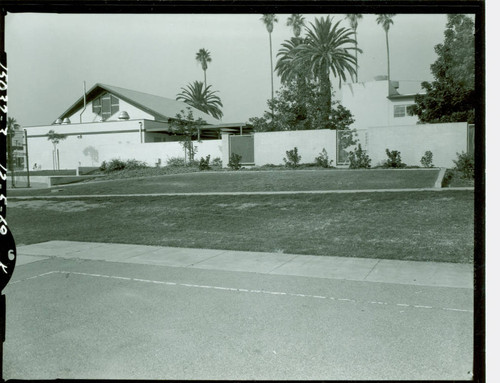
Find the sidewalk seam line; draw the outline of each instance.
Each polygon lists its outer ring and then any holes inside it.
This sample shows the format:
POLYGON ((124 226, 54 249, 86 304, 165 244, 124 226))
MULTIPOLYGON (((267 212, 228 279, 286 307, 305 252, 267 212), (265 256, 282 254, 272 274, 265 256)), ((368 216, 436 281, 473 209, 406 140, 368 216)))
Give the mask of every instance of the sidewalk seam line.
POLYGON ((380 262, 382 260, 378 259, 376 263, 374 265, 363 278, 362 280, 365 281, 366 279, 372 272, 375 268, 380 262))
POLYGON ((270 270, 265 273, 268 274, 269 274, 281 267, 297 258, 298 257, 301 255, 299 254, 295 256, 286 261, 270 270))

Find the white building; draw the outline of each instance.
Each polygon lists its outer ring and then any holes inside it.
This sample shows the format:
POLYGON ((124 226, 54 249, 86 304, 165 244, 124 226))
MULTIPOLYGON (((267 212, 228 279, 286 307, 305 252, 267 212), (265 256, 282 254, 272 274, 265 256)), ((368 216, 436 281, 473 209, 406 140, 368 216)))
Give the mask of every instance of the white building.
POLYGON ((416 93, 400 93, 399 88, 400 84, 396 81, 389 82, 386 76, 377 76, 374 80, 369 82, 349 83, 343 84, 340 92, 341 104, 353 113, 355 121, 351 128, 360 129, 365 129, 369 127, 388 126, 416 125, 419 117, 410 115, 409 110, 409 106, 414 105, 416 93))
POLYGON ((75 102, 50 125, 31 126, 26 128, 28 140, 30 166, 45 169, 74 169, 78 167, 86 167, 99 166, 102 162, 117 158, 125 160, 134 159, 145 162, 152 166, 156 164, 165 164, 166 158, 184 156, 181 145, 169 145, 167 149, 162 143, 181 140, 183 136, 171 125, 181 111, 188 112, 188 107, 192 111, 194 119, 202 119, 207 124, 200 127, 193 139, 206 141, 208 145, 200 145, 199 157, 211 154, 212 158, 222 154, 215 141, 221 142, 221 134, 227 133, 242 134, 246 129, 243 123, 227 124, 219 124, 217 119, 182 102, 159 96, 103 84, 96 84, 84 95, 75 102), (66 136, 55 148, 52 142, 48 140, 49 130, 66 136))

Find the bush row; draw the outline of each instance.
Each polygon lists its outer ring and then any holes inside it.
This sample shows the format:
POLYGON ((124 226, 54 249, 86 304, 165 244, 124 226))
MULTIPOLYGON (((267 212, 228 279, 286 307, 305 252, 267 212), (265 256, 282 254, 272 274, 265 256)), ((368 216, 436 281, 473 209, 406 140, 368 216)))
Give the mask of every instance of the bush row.
MULTIPOLYGON (((470 180, 474 179, 474 159, 473 154, 461 153, 457 153, 457 159, 453 161, 455 164, 454 172, 448 172, 446 176, 446 183, 458 173, 461 178, 470 180)), ((210 154, 205 157, 201 157, 199 161, 194 160, 187 163, 183 157, 172 157, 167 160, 167 166, 172 167, 197 167, 201 170, 209 170, 213 167, 222 168, 222 160, 218 157, 211 160, 210 154)), ((127 160, 113 159, 108 162, 104 161, 101 165, 99 169, 106 173, 114 172, 124 170, 133 170, 147 168, 147 163, 136 160, 127 160)), ((371 168, 371 160, 359 142, 357 146, 354 150, 349 152, 349 168, 354 169, 366 169, 371 168)), ((383 168, 404 168, 408 166, 401 159, 401 154, 399 151, 386 149, 387 160, 382 165, 383 168)), ((285 152, 286 156, 283 159, 286 168, 297 169, 302 158, 298 151, 297 146, 292 149, 285 152)), ((316 166, 324 168, 332 167, 333 160, 329 159, 327 151, 324 148, 315 159, 315 164, 304 164, 300 166, 316 166)), ((233 170, 238 170, 242 168, 241 160, 242 156, 232 152, 228 165, 233 170)), ((422 167, 429 168, 434 167, 433 162, 433 153, 427 150, 421 160, 422 167)), ((266 167, 278 167, 275 165, 266 165, 266 167)))

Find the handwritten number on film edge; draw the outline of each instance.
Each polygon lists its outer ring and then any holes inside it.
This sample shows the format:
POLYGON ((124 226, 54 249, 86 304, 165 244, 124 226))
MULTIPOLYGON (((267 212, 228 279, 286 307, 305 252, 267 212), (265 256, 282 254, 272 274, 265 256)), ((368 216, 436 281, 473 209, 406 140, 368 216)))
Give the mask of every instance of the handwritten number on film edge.
MULTIPOLYGON (((12 276, 16 260, 16 252, 14 239, 9 229, 5 218, 7 197, 5 193, 7 184, 7 169, 4 164, 0 164, 0 181, 2 184, 0 199, 1 212, 0 217, 0 288, 2 291, 12 276)), ((8 86, 8 70, 5 64, 6 60, 6 55, 2 52, 0 63, 1 72, 0 73, 0 102, 0 132, 6 137, 8 133, 7 120, 7 97, 6 93, 8 86)), ((5 137, 2 139, 5 141, 5 137)))

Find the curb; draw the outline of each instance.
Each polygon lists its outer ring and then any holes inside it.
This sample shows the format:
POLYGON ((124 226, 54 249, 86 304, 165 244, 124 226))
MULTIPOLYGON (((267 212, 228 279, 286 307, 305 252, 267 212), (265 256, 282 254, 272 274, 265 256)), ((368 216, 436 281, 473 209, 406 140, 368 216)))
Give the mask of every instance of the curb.
POLYGON ((439 172, 438 174, 437 179, 434 185, 434 188, 442 188, 442 182, 446 172, 446 168, 441 167, 439 172))

